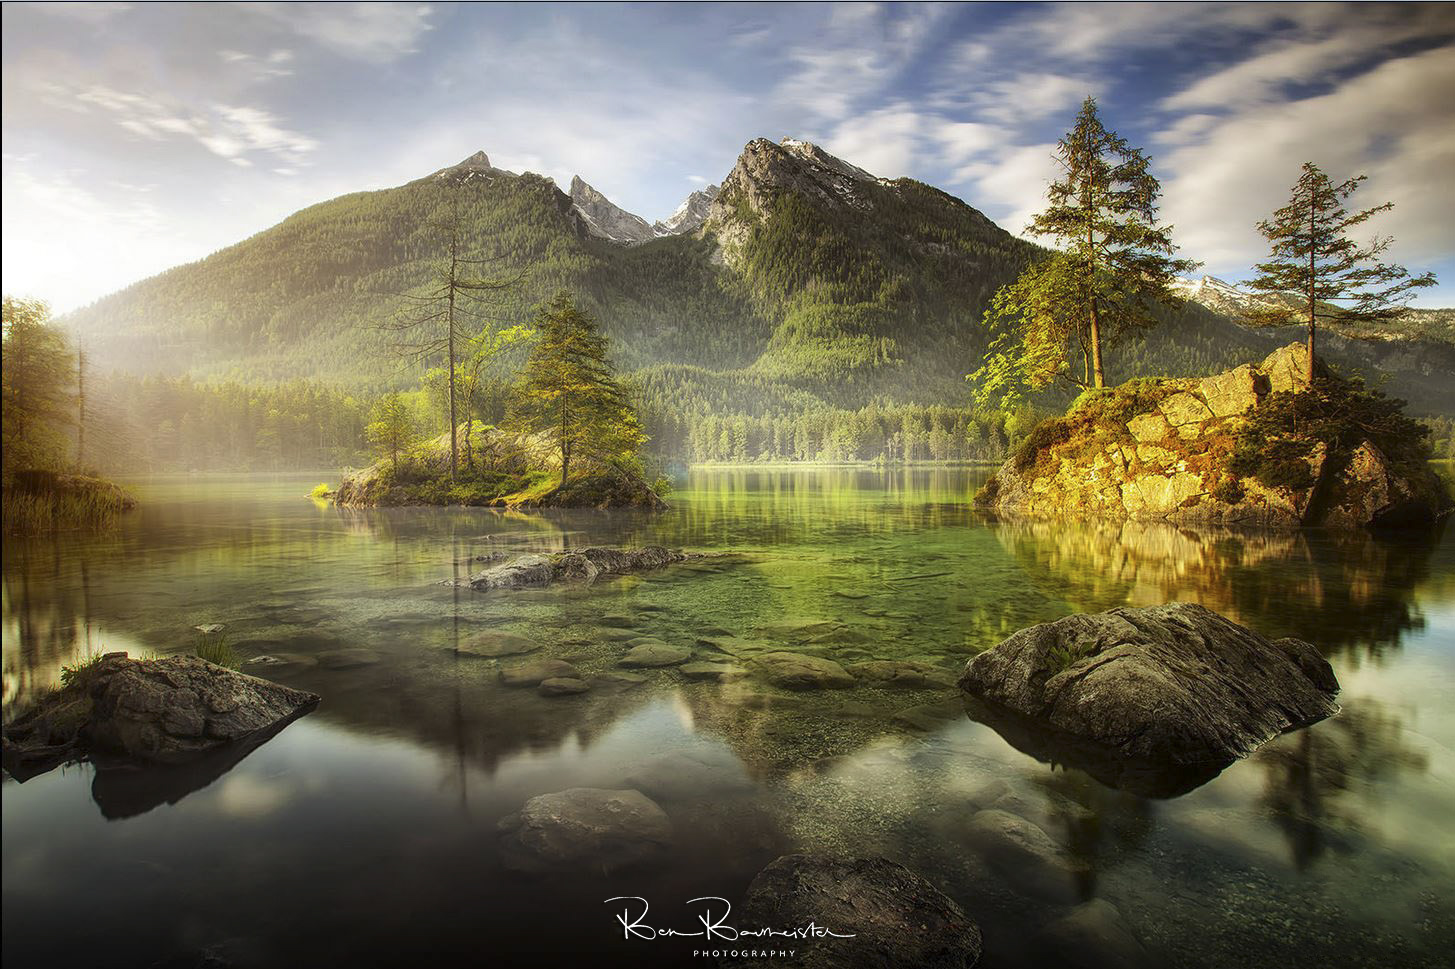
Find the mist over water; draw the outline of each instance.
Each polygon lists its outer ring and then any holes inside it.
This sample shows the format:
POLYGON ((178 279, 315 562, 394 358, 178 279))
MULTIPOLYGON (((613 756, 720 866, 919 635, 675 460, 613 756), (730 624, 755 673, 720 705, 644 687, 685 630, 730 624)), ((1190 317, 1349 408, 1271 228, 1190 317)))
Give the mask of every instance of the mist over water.
POLYGON ((1113 903, 1159 965, 1443 966, 1455 941, 1448 891, 1455 882, 1455 711, 1455 538, 1191 530, 1138 524, 989 523, 969 508, 978 470, 693 471, 664 514, 573 512, 532 515, 477 509, 338 509, 302 498, 319 476, 158 478, 134 483, 142 504, 110 535, 6 542, 2 673, 7 720, 88 651, 181 652, 195 645, 194 624, 222 622, 238 655, 293 657, 262 675, 323 695, 320 708, 229 767, 167 786, 107 776, 84 764, 3 788, 3 955, 8 965, 199 965, 207 955, 237 966, 515 963, 680 966, 690 959, 690 942, 624 940, 606 897, 647 896, 663 924, 692 928, 685 900, 708 894, 736 900, 758 869, 789 850, 888 856, 920 872, 955 898, 984 930, 987 968, 1043 965, 1037 932, 1093 897, 1113 903), (527 635, 590 675, 611 672, 634 636, 693 649, 697 658, 740 661, 700 642, 770 645, 839 659, 916 661, 955 675, 969 657, 1021 627, 1079 611, 1196 600, 1270 637, 1299 635, 1324 650, 1344 687, 1336 717, 1279 739, 1177 797, 1147 798, 1025 752, 967 714, 956 690, 858 688, 789 694, 750 678, 717 683, 649 669, 642 685, 554 699, 500 685, 499 661, 462 657, 454 649, 487 629, 527 635), (671 851, 638 867, 518 872, 496 827, 531 796, 576 787, 639 788, 664 808, 676 834, 671 851), (644 543, 739 554, 595 585, 484 594, 444 583, 481 568, 477 558, 501 551, 644 543), (970 820, 990 805, 1033 821, 1054 841, 1063 865, 1035 871, 1006 867, 970 820), (318 659, 343 650, 369 650, 369 663, 340 669, 318 659))

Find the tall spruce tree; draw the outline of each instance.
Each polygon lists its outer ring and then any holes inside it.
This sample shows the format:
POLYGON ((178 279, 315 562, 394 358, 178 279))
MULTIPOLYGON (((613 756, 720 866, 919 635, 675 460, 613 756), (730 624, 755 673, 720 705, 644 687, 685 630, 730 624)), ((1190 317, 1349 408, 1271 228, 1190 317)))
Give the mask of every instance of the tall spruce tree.
POLYGON ((634 455, 647 440, 636 415, 607 358, 608 344, 593 317, 577 308, 571 296, 563 291, 541 312, 532 325, 540 337, 525 366, 513 410, 515 421, 525 430, 546 436, 560 453, 562 488, 566 485, 573 461, 580 457, 604 462, 634 455))
POLYGON ((1348 231, 1393 206, 1388 202, 1350 215, 1343 204, 1367 177, 1362 174, 1335 185, 1318 166, 1306 161, 1288 203, 1274 212, 1272 218, 1258 222, 1258 228, 1271 244, 1270 260, 1256 265, 1258 276, 1249 282, 1249 287, 1279 297, 1297 293, 1298 303, 1271 300, 1250 314, 1255 321, 1270 325, 1307 324, 1307 383, 1312 384, 1315 371, 1315 337, 1318 320, 1336 319, 1348 323, 1380 323, 1392 319, 1405 309, 1411 290, 1436 284, 1434 273, 1412 277, 1404 267, 1377 261, 1394 240, 1376 236, 1363 247, 1348 237, 1348 231), (1352 304, 1346 307, 1337 305, 1345 300, 1352 304))
POLYGON ((1158 225, 1159 184, 1142 152, 1102 125, 1094 98, 1086 98, 1072 130, 1058 142, 1056 156, 1063 176, 1048 186, 1048 208, 1033 218, 1026 231, 1054 240, 1059 252, 1027 269, 1022 277, 996 295, 985 321, 1004 335, 983 369, 972 376, 981 382, 1015 376, 1036 387, 1059 377, 1081 385, 1105 387, 1104 344, 1156 323, 1149 309, 1155 302, 1177 307, 1182 301, 1170 287, 1178 274, 1192 270, 1198 263, 1173 257, 1177 248, 1170 239, 1171 227, 1158 225), (1082 354, 1082 376, 1078 376, 1067 358, 1074 353, 1082 354))

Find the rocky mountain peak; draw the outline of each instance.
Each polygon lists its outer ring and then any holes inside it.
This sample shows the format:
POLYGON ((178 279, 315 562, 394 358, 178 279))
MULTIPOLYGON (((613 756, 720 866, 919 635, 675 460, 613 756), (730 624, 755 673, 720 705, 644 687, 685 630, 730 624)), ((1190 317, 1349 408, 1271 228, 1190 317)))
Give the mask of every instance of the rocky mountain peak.
POLYGON ((877 188, 893 184, 837 158, 816 145, 798 139, 784 138, 779 144, 759 137, 748 143, 711 205, 704 226, 717 237, 723 259, 733 265, 750 228, 744 219, 744 206, 759 219, 770 217, 772 199, 784 194, 797 194, 810 200, 813 204, 831 208, 848 207, 867 214, 873 209, 872 194, 877 188))
POLYGON ((713 201, 719 195, 720 187, 715 184, 709 184, 703 189, 691 192, 668 218, 655 223, 653 227, 658 236, 688 234, 700 228, 707 218, 713 201))
POLYGON ((622 243, 639 243, 655 238, 657 234, 645 220, 617 206, 577 175, 571 181, 569 194, 575 211, 588 232, 599 237, 622 243))
POLYGON ((491 164, 487 154, 482 150, 474 153, 453 167, 457 169, 473 169, 492 170, 493 166, 491 164))

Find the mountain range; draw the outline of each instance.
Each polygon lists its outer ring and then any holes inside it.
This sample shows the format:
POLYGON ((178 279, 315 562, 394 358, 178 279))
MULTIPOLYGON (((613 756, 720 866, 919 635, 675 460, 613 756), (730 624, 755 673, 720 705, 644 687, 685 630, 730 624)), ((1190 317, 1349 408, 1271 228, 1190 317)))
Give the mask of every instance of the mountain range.
MULTIPOLYGON (((137 373, 186 373, 262 382, 307 376, 369 391, 414 383, 420 368, 397 353, 387 324, 426 282, 445 245, 436 224, 448 212, 459 216, 465 248, 489 258, 490 272, 522 278, 481 315, 494 322, 520 321, 563 286, 602 320, 619 367, 690 413, 770 414, 880 402, 964 403, 964 375, 980 365, 988 340, 980 318, 994 291, 1014 278, 1038 251, 956 197, 916 180, 880 178, 805 141, 754 139, 721 183, 690 194, 670 218, 653 224, 617 206, 578 175, 564 192, 548 177, 494 168, 484 152, 396 188, 350 194, 311 206, 247 240, 114 293, 62 319, 99 365, 137 373)), ((1185 284, 1190 301, 1142 339, 1107 350, 1112 380, 1153 373, 1206 374, 1255 358, 1299 336, 1296 328, 1260 329, 1238 322, 1251 297, 1214 279, 1185 284)), ((1380 377, 1423 412, 1455 413, 1455 342, 1446 310, 1431 312, 1392 339, 1374 342, 1330 332, 1324 351, 1338 366, 1380 377)))

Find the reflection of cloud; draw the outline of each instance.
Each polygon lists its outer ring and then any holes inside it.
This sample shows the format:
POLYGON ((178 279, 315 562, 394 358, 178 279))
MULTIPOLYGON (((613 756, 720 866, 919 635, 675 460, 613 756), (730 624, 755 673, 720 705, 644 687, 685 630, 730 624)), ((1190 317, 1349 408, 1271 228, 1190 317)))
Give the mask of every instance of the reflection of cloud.
POLYGON ((295 792, 290 785, 249 772, 234 771, 222 779, 215 802, 223 813, 237 818, 252 819, 262 817, 274 812, 291 800, 295 792))

